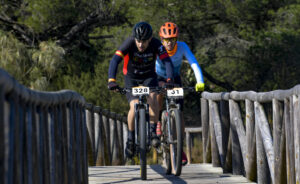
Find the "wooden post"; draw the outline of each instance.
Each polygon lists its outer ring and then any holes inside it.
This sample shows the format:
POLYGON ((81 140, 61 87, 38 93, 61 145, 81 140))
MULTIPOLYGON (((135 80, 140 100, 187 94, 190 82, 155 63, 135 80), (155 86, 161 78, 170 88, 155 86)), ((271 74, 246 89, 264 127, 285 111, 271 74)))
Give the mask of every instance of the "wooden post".
POLYGON ((257 179, 257 174, 256 170, 257 166, 256 159, 256 142, 255 125, 254 106, 254 102, 247 99, 245 100, 246 108, 246 142, 247 147, 246 152, 247 153, 246 158, 247 159, 246 176, 249 180, 254 181, 257 179))
POLYGON ((80 184, 83 183, 83 175, 81 167, 83 167, 83 165, 81 163, 81 157, 80 150, 82 149, 81 140, 82 140, 81 135, 81 127, 80 122, 81 124, 80 115, 80 111, 78 102, 74 102, 73 110, 75 117, 74 122, 73 120, 75 131, 74 130, 74 135, 75 159, 75 164, 76 170, 75 168, 76 179, 76 183, 80 184))
MULTIPOLYGON (((67 105, 66 104, 62 104, 62 110, 61 108, 62 118, 62 146, 63 144, 62 153, 62 170, 63 172, 62 177, 63 183, 68 183, 69 178, 68 161, 68 125, 69 117, 67 109, 67 105)), ((40 112, 40 126, 42 122, 42 112, 40 112)))
POLYGON ((220 112, 222 127, 222 141, 224 152, 224 157, 225 161, 223 167, 223 171, 227 169, 227 168, 225 169, 226 162, 227 152, 229 137, 230 128, 229 105, 228 101, 222 100, 220 102, 220 112))
POLYGON ((206 163, 211 163, 211 151, 209 135, 209 115, 208 106, 208 102, 206 99, 202 98, 201 99, 201 114, 202 130, 203 151, 203 162, 206 163))
POLYGON ((90 152, 89 157, 89 162, 91 165, 95 165, 96 160, 95 155, 96 155, 95 144, 95 127, 94 110, 94 106, 91 104, 87 104, 86 113, 86 120, 87 124, 88 136, 89 143, 91 147, 91 151, 88 152, 90 152))
POLYGON ((117 128, 118 142, 119 148, 118 146, 119 157, 118 157, 120 161, 120 164, 123 164, 123 159, 120 159, 124 157, 124 151, 123 153, 124 148, 123 139, 123 129, 122 116, 120 115, 118 115, 117 120, 117 128))
POLYGON ((292 118, 293 113, 292 112, 292 103, 289 97, 284 100, 285 108, 285 115, 284 113, 285 118, 285 122, 286 138, 286 154, 287 158, 286 162, 287 168, 287 173, 288 179, 287 177, 288 184, 295 184, 295 171, 294 148, 294 140, 293 127, 294 129, 292 118))
POLYGON ((274 148, 275 168, 274 172, 275 178, 275 184, 283 184, 287 183, 286 168, 286 164, 285 159, 286 161, 284 146, 285 148, 285 134, 283 118, 283 104, 274 98, 272 101, 273 111, 273 134, 274 148))
POLYGON ((111 151, 110 140, 110 136, 109 119, 108 117, 110 113, 108 110, 105 109, 101 112, 103 112, 103 116, 102 117, 104 129, 105 139, 105 143, 104 141, 105 145, 104 149, 105 151, 105 165, 111 165, 111 151))
POLYGON ((4 166, 0 167, 0 183, 7 183, 7 177, 8 173, 6 173, 6 169, 7 165, 5 165, 6 154, 5 153, 7 149, 5 146, 5 129, 6 123, 4 115, 5 116, 4 110, 5 110, 4 92, 4 91, 3 87, 4 86, 0 85, 0 150, 3 150, 1 151, 0 152, 0 158, 4 159, 3 160, 1 164, 4 166))
POLYGON ((111 161, 112 165, 120 165, 120 159, 118 149, 119 145, 117 131, 116 114, 117 113, 111 112, 110 115, 109 124, 110 122, 110 137, 111 143, 110 141, 111 149, 112 159, 111 161))
POLYGON ((83 180, 83 184, 88 184, 88 169, 87 152, 87 137, 86 132, 87 134, 86 120, 85 113, 85 109, 83 105, 81 105, 80 108, 81 120, 82 142, 82 157, 82 162, 83 168, 82 166, 83 180))
POLYGON ((232 105, 234 101, 233 100, 229 100, 229 104, 230 120, 230 131, 232 143, 232 173, 236 175, 244 175, 244 168, 243 159, 239 142, 237 130, 235 124, 235 118, 234 114, 235 114, 234 110, 233 105, 232 105))
POLYGON ((124 157, 123 158, 123 162, 125 162, 125 158, 126 156, 125 152, 126 144, 128 137, 128 127, 126 121, 127 123, 127 118, 125 115, 122 119, 124 120, 122 120, 123 122, 123 145, 124 145, 123 149, 123 153, 124 157))
MULTIPOLYGON (((22 117, 22 113, 19 113, 23 110, 22 109, 21 105, 22 103, 17 95, 12 95, 15 96, 13 99, 15 106, 14 113, 15 111, 14 134, 14 152, 13 157, 14 155, 13 162, 13 170, 14 175, 13 179, 14 183, 22 183, 23 181, 23 173, 24 175, 23 168, 23 158, 24 150, 23 152, 24 146, 23 147, 24 139, 24 127, 23 129, 24 123, 22 117)), ((33 170, 34 174, 37 173, 36 166, 35 168, 33 164, 33 170)), ((33 151, 34 156, 32 157, 36 156, 36 152, 33 151)), ((33 147, 36 147, 36 143, 35 145, 33 141, 33 147)), ((34 165, 37 162, 33 162, 34 165)), ((33 129, 33 133, 34 135, 34 131, 33 129)), ((35 178, 38 179, 38 178, 39 177, 35 178)), ((35 179, 34 182, 36 181, 35 179)))
POLYGON ((295 161, 295 179, 297 184, 299 184, 300 182, 300 132, 299 134, 300 128, 300 112, 299 101, 298 96, 294 95, 293 96, 293 113, 294 129, 293 127, 294 133, 294 145, 295 153, 294 157, 295 161))
POLYGON ((211 145, 212 161, 213 168, 214 167, 220 167, 221 165, 219 157, 219 152, 218 150, 216 138, 214 126, 213 108, 212 104, 212 100, 209 100, 209 121, 210 129, 211 145))
MULTIPOLYGON (((259 124, 260 122, 258 109, 257 105, 255 105, 255 121, 256 137, 256 141, 257 159, 257 182, 260 183, 271 183, 270 173, 268 168, 267 161, 266 153, 265 152, 262 138, 259 124)), ((254 103, 256 104, 258 103, 254 103)))
POLYGON ((223 132, 223 130, 220 118, 218 107, 216 102, 212 101, 210 103, 211 109, 210 109, 212 114, 212 118, 214 129, 214 133, 216 140, 219 156, 221 167, 224 168, 225 160, 226 157, 224 149, 224 139, 222 134, 223 132))
POLYGON ((246 146, 248 146, 244 143, 246 143, 246 133, 241 116, 239 105, 234 101, 229 99, 230 109, 232 109, 231 114, 232 112, 232 118, 234 122, 233 122, 237 132, 240 148, 242 153, 243 163, 239 163, 243 166, 239 166, 242 168, 247 168, 247 159, 246 157, 247 153, 246 146))
POLYGON ((191 140, 190 133, 188 130, 186 133, 186 152, 188 164, 191 164, 191 140))
POLYGON ((99 107, 95 107, 95 128, 97 137, 96 135, 95 139, 96 137, 96 164, 97 166, 101 165, 105 165, 105 161, 104 146, 104 139, 105 141, 104 135, 105 137, 103 130, 102 112, 102 109, 99 107))
POLYGON ((270 130, 269 124, 265 113, 263 108, 261 104, 257 102, 255 102, 255 112, 258 118, 258 126, 261 133, 263 144, 267 159, 270 173, 273 184, 274 182, 274 156, 273 141, 270 130))

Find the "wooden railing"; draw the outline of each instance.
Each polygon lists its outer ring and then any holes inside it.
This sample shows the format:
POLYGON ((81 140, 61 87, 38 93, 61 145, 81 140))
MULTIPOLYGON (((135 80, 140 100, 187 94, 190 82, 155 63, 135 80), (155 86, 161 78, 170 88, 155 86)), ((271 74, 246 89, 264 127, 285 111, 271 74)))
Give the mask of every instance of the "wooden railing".
POLYGON ((21 85, 6 72, 0 68, 0 184, 25 183, 42 183, 46 184, 67 183, 88 183, 87 149, 86 142, 85 105, 85 99, 75 92, 71 91, 47 92, 42 92, 31 90, 21 85))
MULTIPOLYGON (((4 71, 0 69, 0 183, 6 184, 15 183, 88 183, 88 158, 90 165, 124 165, 124 147, 127 135, 126 117, 90 104, 86 104, 84 98, 74 91, 42 92, 31 90, 21 85, 4 71), (87 155, 89 147, 89 158, 87 155)), ((290 184, 299 183, 300 177, 300 106, 299 102, 300 84, 289 90, 279 90, 262 93, 257 93, 252 91, 223 93, 202 93, 201 104, 202 137, 203 145, 203 159, 205 163, 212 162, 213 166, 221 166, 225 172, 244 175, 249 179, 262 183, 286 183, 290 184)))
POLYGON ((262 93, 257 93, 252 91, 223 93, 212 93, 204 92, 202 95, 201 106, 203 145, 203 158, 204 162, 212 162, 213 166, 221 166, 224 172, 231 172, 238 175, 244 175, 249 179, 263 184, 273 183, 292 184, 299 183, 300 177, 300 161, 299 156, 300 146, 300 110, 298 97, 300 93, 300 84, 289 90, 279 90, 262 93))
POLYGON ((89 158, 89 165, 123 165, 125 162, 125 157, 124 153, 125 147, 125 142, 127 139, 127 117, 110 111, 106 109, 101 109, 100 107, 90 104, 86 104, 86 114, 87 120, 88 138, 89 158))

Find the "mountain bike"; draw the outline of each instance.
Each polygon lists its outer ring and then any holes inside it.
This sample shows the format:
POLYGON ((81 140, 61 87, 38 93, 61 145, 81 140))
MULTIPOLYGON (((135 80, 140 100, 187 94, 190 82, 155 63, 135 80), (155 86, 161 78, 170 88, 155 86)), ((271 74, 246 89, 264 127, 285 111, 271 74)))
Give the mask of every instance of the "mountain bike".
POLYGON ((182 163, 183 139, 182 122, 180 108, 180 104, 177 100, 184 98, 184 90, 195 91, 193 87, 187 87, 183 88, 181 87, 166 90, 166 96, 165 100, 166 108, 162 113, 161 120, 161 128, 162 132, 161 139, 163 155, 163 158, 166 165, 166 174, 173 174, 176 176, 180 176, 182 168, 182 163))
POLYGON ((127 92, 131 92, 133 96, 138 96, 139 98, 138 103, 136 103, 134 108, 135 116, 134 125, 135 123, 135 155, 139 155, 140 159, 140 171, 142 181, 147 179, 147 172, 146 168, 147 164, 147 158, 146 154, 150 151, 151 147, 151 134, 150 130, 149 109, 149 104, 147 104, 146 97, 150 95, 150 92, 154 92, 158 89, 156 87, 152 88, 143 86, 137 86, 139 87, 127 88, 119 88, 119 90, 121 94, 125 94, 127 92))

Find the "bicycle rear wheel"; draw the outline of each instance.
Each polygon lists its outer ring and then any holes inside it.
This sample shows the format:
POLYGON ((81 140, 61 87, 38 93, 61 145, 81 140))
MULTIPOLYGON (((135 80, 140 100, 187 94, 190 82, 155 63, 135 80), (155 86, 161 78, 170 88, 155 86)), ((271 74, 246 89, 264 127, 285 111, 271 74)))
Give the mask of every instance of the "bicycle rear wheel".
POLYGON ((170 132, 170 156, 172 168, 172 172, 175 176, 179 176, 181 174, 182 164, 182 159, 183 141, 183 137, 181 129, 181 115, 178 109, 171 109, 170 114, 170 132))
POLYGON ((147 129, 146 124, 146 115, 145 110, 145 109, 143 108, 139 109, 139 145, 140 163, 140 172, 142 181, 147 179, 147 173, 146 169, 147 163, 147 159, 146 155, 147 151, 147 146, 146 142, 147 138, 146 129, 147 129))
POLYGON ((162 113, 161 119, 162 127, 162 137, 163 141, 162 142, 164 143, 162 149, 163 147, 163 161, 166 167, 166 175, 171 174, 172 167, 171 166, 170 156, 170 152, 168 140, 168 132, 167 123, 168 119, 167 118, 168 115, 166 110, 165 109, 162 113))

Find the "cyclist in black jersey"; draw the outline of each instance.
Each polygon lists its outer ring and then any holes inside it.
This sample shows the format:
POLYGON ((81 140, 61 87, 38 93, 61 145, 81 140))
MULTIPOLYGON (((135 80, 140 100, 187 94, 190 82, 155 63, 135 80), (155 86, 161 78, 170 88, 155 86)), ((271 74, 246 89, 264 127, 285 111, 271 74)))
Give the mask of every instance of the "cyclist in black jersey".
MULTIPOLYGON (((132 36, 128 37, 118 49, 115 53, 110 63, 108 75, 108 87, 110 90, 114 90, 118 89, 118 85, 116 82, 116 76, 118 65, 124 58, 123 72, 125 80, 125 87, 129 88, 141 85, 151 87, 156 87, 158 84, 155 68, 155 64, 157 55, 165 64, 167 76, 167 87, 172 87, 173 66, 168 54, 164 47, 158 39, 152 37, 152 27, 147 22, 139 22, 134 27, 132 36)), ((125 151, 128 158, 132 158, 134 151, 134 104, 138 102, 138 97, 133 96, 131 93, 127 92, 126 96, 130 105, 130 109, 128 113, 128 138, 125 151)), ((158 120, 158 104, 156 100, 156 95, 153 91, 148 97, 149 111, 151 127, 151 131, 152 145, 156 148, 159 144, 159 140, 156 134, 156 124, 158 120)))

